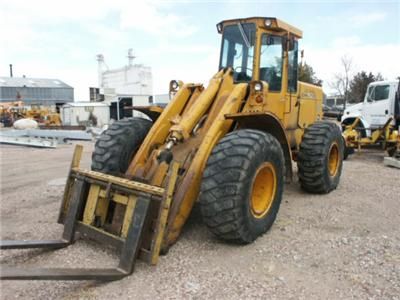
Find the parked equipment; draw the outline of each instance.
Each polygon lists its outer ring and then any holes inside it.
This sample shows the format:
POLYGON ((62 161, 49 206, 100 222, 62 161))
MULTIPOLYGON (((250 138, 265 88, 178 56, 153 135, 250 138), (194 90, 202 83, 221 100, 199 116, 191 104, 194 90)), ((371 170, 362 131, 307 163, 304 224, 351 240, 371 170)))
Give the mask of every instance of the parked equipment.
POLYGON ((26 110, 23 114, 24 118, 30 118, 36 121, 40 124, 46 126, 61 126, 61 119, 59 114, 53 110, 47 107, 43 107, 40 105, 31 105, 29 109, 26 110))
POLYGON ((24 106, 23 101, 15 101, 17 102, 1 103, 0 106, 0 122, 4 124, 5 127, 11 127, 16 120, 23 119, 30 119, 34 120, 43 126, 61 126, 61 119, 59 114, 53 109, 48 107, 44 107, 40 105, 36 105, 24 106))
POLYGON ((356 118, 356 120, 350 125, 345 128, 343 135, 345 142, 345 147, 344 160, 349 156, 347 155, 354 153, 354 149, 360 150, 362 147, 375 146, 379 145, 382 149, 387 151, 387 152, 390 157, 397 156, 400 154, 400 136, 398 130, 394 130, 391 124, 393 117, 390 117, 386 122, 382 128, 372 131, 371 136, 367 137, 362 137, 362 131, 366 129, 363 127, 359 127, 360 122, 360 118, 356 118))
POLYGON ((23 118, 22 112, 25 111, 22 101, 15 101, 13 102, 1 102, 0 105, 0 124, 5 127, 10 127, 13 125, 14 121, 20 118, 23 118))
POLYGON ((59 215, 59 222, 64 224, 63 239, 56 241, 3 241, 0 248, 63 248, 74 242, 75 233, 115 246, 121 250, 119 266, 114 269, 2 269, 1 279, 56 279, 71 280, 86 279, 115 280, 132 273, 136 257, 155 265, 161 253, 166 253, 171 245, 175 243, 197 199, 206 226, 220 239, 236 243, 250 243, 269 229, 275 220, 281 201, 284 181, 292 181, 292 160, 297 161, 300 186, 310 193, 328 193, 338 186, 342 168, 343 140, 339 126, 322 120, 322 91, 320 87, 297 81, 297 41, 303 36, 301 31, 275 18, 248 18, 223 21, 217 25, 218 32, 222 34, 222 47, 219 70, 212 78, 207 88, 200 84, 172 81, 170 85, 171 94, 176 94, 166 108, 158 111, 148 108, 153 121, 140 118, 124 119, 112 124, 98 139, 92 157, 92 171, 79 169, 80 146, 75 151, 59 215))
POLYGON ((399 133, 400 125, 400 87, 399 82, 380 81, 371 83, 368 87, 364 102, 352 106, 345 111, 342 120, 343 135, 345 142, 345 159, 350 154, 354 153, 354 149, 361 149, 362 147, 379 146, 388 153, 389 157, 398 156, 400 153, 400 137, 399 133))
POLYGON ((351 125, 358 117, 360 120, 358 126, 362 132, 362 137, 371 136, 372 131, 383 127, 389 118, 392 117, 390 124, 397 130, 400 125, 400 89, 399 82, 393 81, 378 81, 369 84, 365 97, 363 102, 348 107, 344 112, 341 120, 343 129, 346 126, 351 125))

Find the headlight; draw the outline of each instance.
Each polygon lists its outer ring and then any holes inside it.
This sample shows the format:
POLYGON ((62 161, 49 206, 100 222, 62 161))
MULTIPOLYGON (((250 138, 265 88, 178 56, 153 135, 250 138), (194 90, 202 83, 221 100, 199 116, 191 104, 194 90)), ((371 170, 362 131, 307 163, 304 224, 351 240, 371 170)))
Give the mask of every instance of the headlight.
POLYGON ((265 22, 265 26, 267 27, 271 27, 272 25, 272 20, 268 19, 266 19, 265 22))
POLYGON ((256 82, 254 85, 254 90, 257 92, 261 92, 263 87, 262 83, 260 82, 256 82))

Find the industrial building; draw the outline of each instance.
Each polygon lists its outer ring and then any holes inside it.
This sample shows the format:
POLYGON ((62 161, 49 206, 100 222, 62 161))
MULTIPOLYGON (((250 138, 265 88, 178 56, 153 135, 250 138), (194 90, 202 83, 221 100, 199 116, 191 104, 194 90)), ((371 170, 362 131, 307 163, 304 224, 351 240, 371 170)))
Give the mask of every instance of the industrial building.
POLYGON ((23 77, 0 77, 0 102, 23 101, 25 105, 39 104, 41 105, 50 106, 54 105, 59 106, 74 101, 74 92, 73 87, 70 86, 58 79, 33 78, 23 77))
POLYGON ((134 64, 133 61, 135 57, 132 53, 132 49, 129 49, 127 57, 128 59, 128 64, 120 68, 110 69, 106 63, 103 55, 101 54, 97 55, 98 67, 98 74, 99 88, 91 88, 90 97, 90 101, 103 101, 110 104, 110 117, 115 120, 136 115, 141 115, 141 113, 124 110, 124 107, 129 106, 141 106, 148 105, 152 98, 152 73, 151 68, 142 64, 134 64))
POLYGON ((148 96, 152 95, 152 75, 151 68, 142 64, 134 64, 133 61, 135 57, 132 53, 132 49, 129 49, 127 57, 128 59, 128 64, 122 67, 114 69, 110 69, 106 63, 103 55, 101 54, 97 55, 98 67, 99 88, 103 91, 99 91, 106 96, 123 96, 127 97, 141 96, 145 95, 148 96))

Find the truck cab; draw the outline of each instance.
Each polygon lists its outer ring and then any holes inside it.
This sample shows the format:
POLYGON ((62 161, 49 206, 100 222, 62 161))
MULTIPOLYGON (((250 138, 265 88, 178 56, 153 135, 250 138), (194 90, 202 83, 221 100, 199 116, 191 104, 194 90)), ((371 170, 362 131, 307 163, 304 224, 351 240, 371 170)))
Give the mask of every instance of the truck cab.
POLYGON ((369 136, 372 130, 382 127, 390 117, 393 117, 392 125, 397 127, 399 122, 399 110, 400 106, 399 99, 399 82, 393 81, 378 81, 369 84, 365 97, 363 102, 350 106, 345 110, 341 119, 342 125, 350 125, 358 117, 361 121, 360 125, 365 128, 364 135, 369 136))

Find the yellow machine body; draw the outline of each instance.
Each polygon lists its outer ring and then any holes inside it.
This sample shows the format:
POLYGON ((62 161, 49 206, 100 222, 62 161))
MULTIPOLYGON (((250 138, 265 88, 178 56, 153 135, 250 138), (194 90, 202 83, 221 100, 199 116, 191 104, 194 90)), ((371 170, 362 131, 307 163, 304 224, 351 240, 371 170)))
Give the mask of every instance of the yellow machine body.
MULTIPOLYGON (((238 128, 253 128, 268 132, 275 136, 281 144, 285 155, 287 180, 291 180, 291 162, 298 150, 305 128, 316 121, 322 119, 322 88, 298 81, 296 90, 288 93, 288 50, 283 50, 282 61, 282 85, 279 92, 270 92, 268 82, 260 80, 259 69, 261 50, 261 38, 263 34, 272 34, 285 40, 287 48, 303 35, 301 31, 275 18, 269 18, 272 23, 270 27, 265 26, 267 18, 250 18, 225 21, 219 24, 223 28, 230 25, 241 24, 254 24, 256 28, 254 59, 252 65, 254 72, 250 82, 235 82, 232 68, 222 69, 213 76, 207 87, 197 84, 177 82, 171 91, 175 96, 157 118, 141 146, 133 158, 125 175, 129 179, 147 183, 152 186, 167 188, 171 164, 156 158, 166 149, 172 153, 173 160, 179 167, 176 183, 163 239, 163 247, 167 248, 176 241, 187 219, 198 196, 202 175, 207 160, 216 143, 227 133, 238 128), (262 90, 256 90, 255 84, 262 84, 262 90)), ((97 190, 89 193, 87 206, 93 212, 93 201, 97 203, 97 198, 106 192, 97 190)), ((107 211, 107 204, 100 207, 97 212, 105 217, 107 211)), ((83 219, 89 225, 92 221, 91 216, 83 219)), ((122 228, 126 228, 127 224, 122 224, 122 228)), ((120 200, 114 200, 122 205, 120 200)), ((129 218, 124 219, 129 222, 129 218)))
MULTIPOLYGON (((172 81, 170 85, 170 93, 174 97, 164 109, 138 107, 153 120, 150 130, 131 159, 125 174, 111 175, 100 172, 79 169, 79 161, 82 151, 81 146, 76 149, 64 194, 58 222, 64 223, 66 240, 71 243, 73 229, 103 242, 129 245, 124 248, 119 269, 124 269, 124 274, 132 272, 132 266, 125 263, 137 256, 153 264, 157 263, 159 252, 166 251, 177 239, 199 195, 204 169, 211 153, 219 141, 230 132, 241 129, 255 129, 271 135, 283 152, 284 167, 277 171, 266 162, 260 170, 256 186, 263 190, 262 181, 271 178, 275 183, 278 171, 286 170, 285 176, 287 181, 292 180, 292 160, 296 160, 305 129, 322 118, 322 88, 313 85, 297 81, 297 41, 303 36, 301 31, 275 18, 256 18, 228 20, 217 24, 217 29, 222 35, 221 59, 219 70, 211 79, 206 88, 201 84, 172 81), (241 38, 247 46, 233 48, 228 44, 235 42, 234 38, 241 38), (239 68, 227 60, 229 51, 231 60, 240 61, 239 68), (268 53, 275 50, 275 57, 268 53)), ((261 217, 264 213, 262 198, 255 195, 252 200, 256 217, 261 217)), ((335 144, 331 156, 333 174, 339 169, 339 145, 335 144)), ((70 278, 92 278, 96 275, 83 274, 71 274, 70 278)), ((44 272, 40 278, 54 278, 53 273, 44 272)), ((105 272, 102 278, 111 278, 114 273, 105 272)), ((274 194, 277 186, 271 186, 268 193, 274 194)), ((56 278, 68 278, 65 271, 56 278)), ((5 278, 20 278, 13 273, 5 278)))

